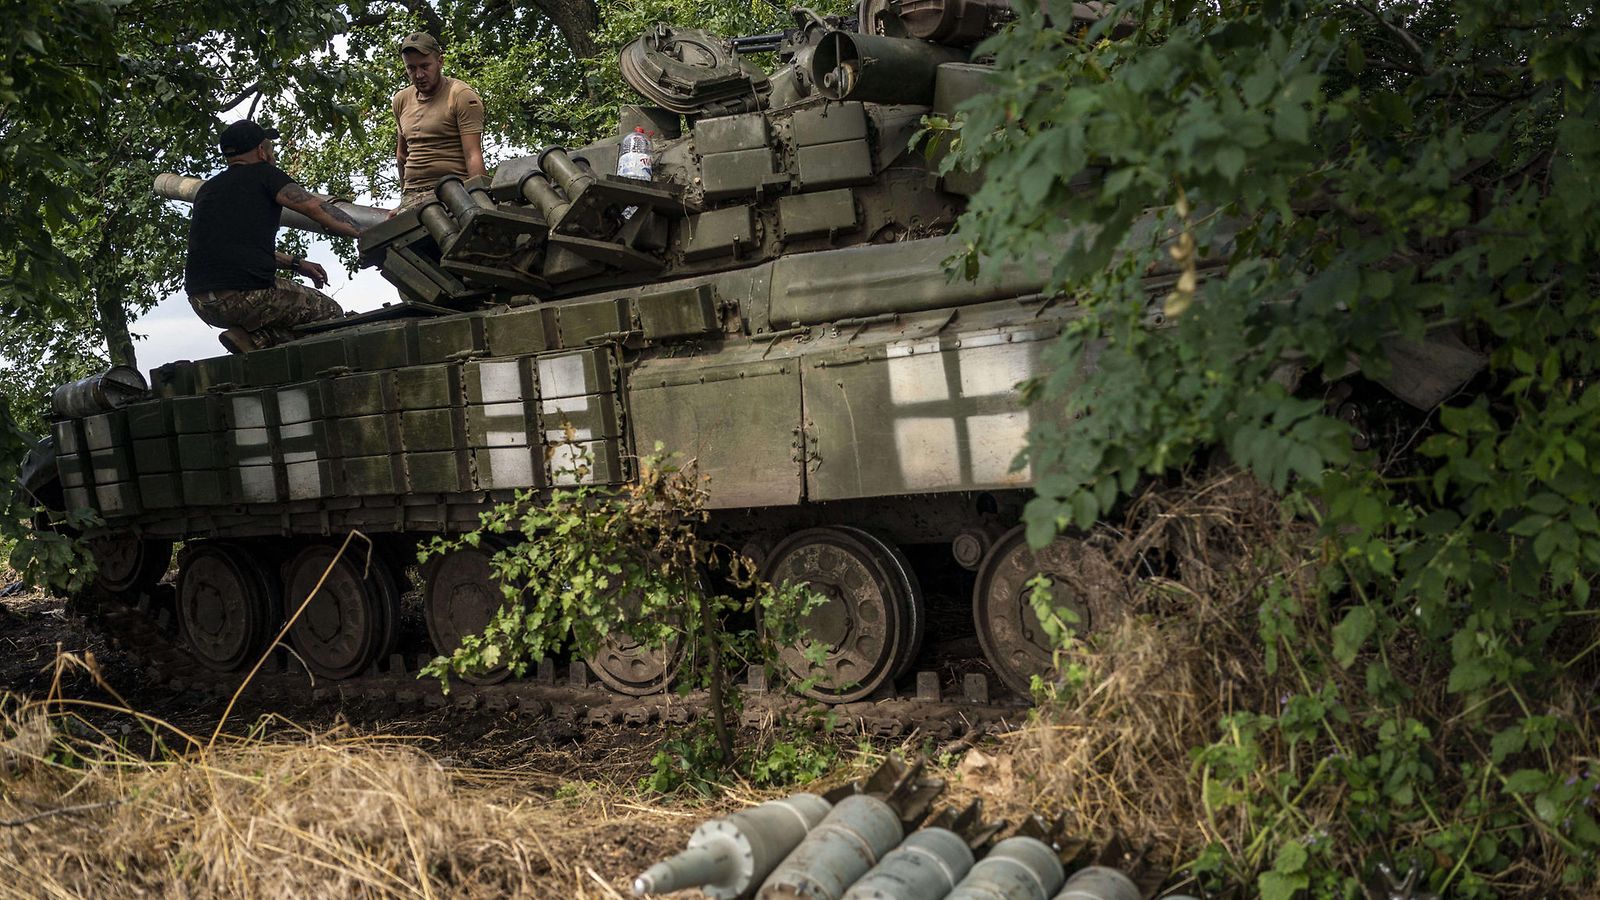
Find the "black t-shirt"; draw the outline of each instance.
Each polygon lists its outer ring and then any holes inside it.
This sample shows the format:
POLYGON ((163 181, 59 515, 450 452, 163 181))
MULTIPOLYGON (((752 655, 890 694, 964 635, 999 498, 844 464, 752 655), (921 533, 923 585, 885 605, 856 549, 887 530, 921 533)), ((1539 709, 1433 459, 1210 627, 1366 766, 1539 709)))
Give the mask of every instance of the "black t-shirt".
POLYGON ((275 199, 279 191, 294 180, 274 164, 264 162, 231 166, 201 186, 193 204, 185 280, 188 293, 224 290, 251 290, 272 287, 275 277, 274 246, 282 208, 275 199))

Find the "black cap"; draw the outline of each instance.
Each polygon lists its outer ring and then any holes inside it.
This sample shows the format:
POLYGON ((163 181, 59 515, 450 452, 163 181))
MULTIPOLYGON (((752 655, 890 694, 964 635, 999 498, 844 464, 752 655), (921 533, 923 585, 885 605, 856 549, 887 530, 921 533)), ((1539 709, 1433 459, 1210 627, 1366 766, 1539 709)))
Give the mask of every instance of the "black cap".
POLYGON ((279 137, 279 132, 274 128, 264 128, 252 120, 245 119, 234 122, 223 129, 219 137, 219 148, 225 157, 241 155, 254 149, 267 139, 279 137))

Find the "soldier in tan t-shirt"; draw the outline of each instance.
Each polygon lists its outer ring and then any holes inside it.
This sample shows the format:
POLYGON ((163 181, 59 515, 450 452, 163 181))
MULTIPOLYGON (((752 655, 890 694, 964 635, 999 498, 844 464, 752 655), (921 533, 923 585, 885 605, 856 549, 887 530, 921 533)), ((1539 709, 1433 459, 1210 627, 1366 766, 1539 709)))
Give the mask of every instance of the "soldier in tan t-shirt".
POLYGON ((394 94, 392 105, 397 124, 397 159, 402 190, 401 210, 430 197, 439 178, 450 173, 466 178, 485 174, 482 148, 483 108, 479 95, 464 82, 442 75, 442 51, 435 37, 419 31, 406 38, 399 47, 411 85, 394 94))

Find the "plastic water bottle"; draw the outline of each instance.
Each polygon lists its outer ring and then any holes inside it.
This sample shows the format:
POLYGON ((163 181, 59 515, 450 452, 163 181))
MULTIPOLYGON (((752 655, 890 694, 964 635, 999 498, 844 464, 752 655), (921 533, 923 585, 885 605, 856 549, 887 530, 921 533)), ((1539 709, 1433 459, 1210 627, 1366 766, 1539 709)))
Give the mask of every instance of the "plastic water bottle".
POLYGON ((650 140, 643 127, 636 127, 633 133, 626 135, 621 144, 617 173, 620 176, 648 181, 652 179, 653 161, 653 149, 650 140))
MULTIPOLYGON (((648 135, 642 127, 636 127, 633 133, 626 135, 622 142, 618 161, 617 172, 619 176, 647 181, 652 180, 653 170, 653 148, 648 135)), ((636 212, 637 207, 630 206, 622 211, 623 218, 628 219, 636 212)))

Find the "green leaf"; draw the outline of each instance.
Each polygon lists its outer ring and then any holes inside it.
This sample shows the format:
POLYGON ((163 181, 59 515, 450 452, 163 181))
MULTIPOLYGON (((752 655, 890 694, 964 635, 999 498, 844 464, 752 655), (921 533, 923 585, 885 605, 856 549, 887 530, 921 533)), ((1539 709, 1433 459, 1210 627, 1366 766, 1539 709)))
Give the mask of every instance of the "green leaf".
POLYGON ((1473 657, 1457 661, 1451 669, 1447 684, 1447 690, 1454 693, 1476 690, 1485 686, 1493 680, 1494 674, 1484 663, 1481 657, 1473 657))
POLYGON ((1555 528, 1547 528, 1536 535, 1533 542, 1533 549, 1538 560, 1542 563, 1550 560, 1562 538, 1562 532, 1555 528))
POLYGON ((1297 893, 1309 886, 1309 876, 1302 872, 1291 874, 1285 874, 1274 871, 1260 873, 1257 879, 1257 884, 1260 900, 1294 900, 1297 893))
POLYGON ((1273 135, 1280 140, 1300 144, 1307 143, 1309 139, 1310 115, 1299 103, 1285 103, 1278 106, 1273 120, 1273 135))
POLYGON ((1551 782, 1551 777, 1546 773, 1538 770, 1528 769, 1520 769, 1508 776, 1505 782, 1505 789, 1513 793, 1524 794, 1542 790, 1551 782))
POLYGON ((1571 834, 1577 840, 1591 847, 1600 845, 1600 827, 1592 816, 1582 811, 1573 811, 1571 818, 1571 834))
POLYGON ((1298 841, 1290 841, 1280 846, 1274 860, 1273 871, 1283 874, 1292 874, 1303 870, 1309 858, 1308 852, 1305 845, 1298 841))
POLYGON ((1504 729, 1494 735, 1491 741, 1491 755, 1494 763, 1501 763, 1507 756, 1521 751, 1527 742, 1523 728, 1519 725, 1504 729))
POLYGON ((1360 74, 1365 68, 1366 63, 1364 51, 1358 41, 1351 40, 1346 42, 1346 56, 1345 63, 1348 70, 1353 74, 1360 74))
POLYGON ((1333 630, 1333 656, 1341 668, 1348 668, 1354 662, 1359 651, 1376 628, 1376 615, 1370 607, 1364 605, 1351 608, 1333 630))
POLYGON ((1221 147, 1215 154, 1214 163, 1217 172, 1230 183, 1236 182, 1246 163, 1246 155, 1243 148, 1233 145, 1221 147))

